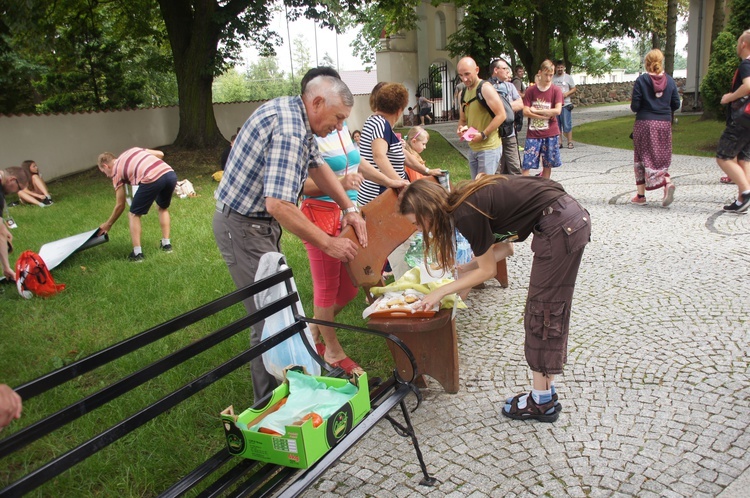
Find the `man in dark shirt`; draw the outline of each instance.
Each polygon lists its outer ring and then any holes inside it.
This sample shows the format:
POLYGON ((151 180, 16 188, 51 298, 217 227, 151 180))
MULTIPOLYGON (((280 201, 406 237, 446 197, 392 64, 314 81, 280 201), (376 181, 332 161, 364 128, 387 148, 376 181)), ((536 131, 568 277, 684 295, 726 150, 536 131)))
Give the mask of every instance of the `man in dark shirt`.
POLYGON ((722 96, 720 104, 727 105, 727 126, 722 134, 717 147, 716 159, 719 166, 738 187, 738 197, 736 201, 724 206, 725 211, 740 213, 746 211, 750 205, 750 178, 748 174, 750 170, 750 130, 739 122, 737 118, 742 112, 742 108, 747 105, 750 93, 750 30, 746 30, 739 38, 737 44, 737 54, 742 60, 733 80, 732 91, 722 96))

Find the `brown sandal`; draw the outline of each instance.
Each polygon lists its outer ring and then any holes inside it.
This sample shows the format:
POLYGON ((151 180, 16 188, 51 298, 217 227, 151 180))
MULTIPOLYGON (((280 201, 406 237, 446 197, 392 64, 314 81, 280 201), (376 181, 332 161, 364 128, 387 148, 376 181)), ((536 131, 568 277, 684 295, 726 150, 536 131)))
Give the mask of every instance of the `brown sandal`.
POLYGON ((506 412, 506 407, 503 407, 502 414, 507 417, 516 420, 537 420, 549 423, 554 422, 559 418, 559 413, 554 404, 554 400, 551 400, 547 403, 540 405, 536 404, 530 392, 527 397, 525 408, 518 408, 520 398, 528 394, 522 393, 512 398, 510 405, 510 410, 506 412))

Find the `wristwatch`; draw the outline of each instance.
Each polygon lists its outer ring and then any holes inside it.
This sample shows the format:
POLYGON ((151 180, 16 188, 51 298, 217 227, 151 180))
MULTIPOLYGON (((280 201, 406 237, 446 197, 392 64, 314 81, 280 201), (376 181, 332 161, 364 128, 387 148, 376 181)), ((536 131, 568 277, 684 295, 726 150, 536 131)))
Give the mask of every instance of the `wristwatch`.
POLYGON ((483 141, 486 140, 487 140, 487 136, 482 130, 480 133, 482 137, 483 141))
POLYGON ((355 206, 348 208, 347 208, 342 211, 344 216, 345 216, 351 213, 360 213, 360 209, 355 205, 355 206))

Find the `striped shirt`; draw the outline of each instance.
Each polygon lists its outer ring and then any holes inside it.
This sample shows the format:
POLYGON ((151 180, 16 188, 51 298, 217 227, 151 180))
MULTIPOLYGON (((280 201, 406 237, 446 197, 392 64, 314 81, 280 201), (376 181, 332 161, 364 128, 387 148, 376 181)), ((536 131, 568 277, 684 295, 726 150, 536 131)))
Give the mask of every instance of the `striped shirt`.
MULTIPOLYGON (((323 158, 337 176, 341 177, 346 174, 357 173, 361 157, 359 152, 352 140, 346 122, 341 131, 335 130, 325 137, 315 137, 323 158)), ((348 196, 356 205, 357 199, 357 190, 346 190, 348 196)), ((325 201, 334 202, 329 196, 326 195, 315 198, 325 201)))
POLYGON ((115 190, 125 184, 136 185, 152 183, 165 174, 174 170, 167 163, 142 148, 131 148, 122 153, 116 160, 113 169, 114 173, 112 179, 115 190))
POLYGON ((271 215, 266 211, 265 198, 270 197, 296 204, 308 174, 308 168, 314 168, 324 164, 310 126, 304 105, 300 96, 276 98, 262 105, 250 116, 240 130, 229 155, 222 179, 215 193, 215 198, 243 216, 271 219, 271 215))
MULTIPOLYGON (((389 145, 388 150, 386 155, 398 176, 403 179, 408 179, 404 170, 405 156, 401 140, 396 136, 391 127, 384 117, 377 115, 371 115, 366 121, 363 127, 360 142, 360 151, 363 157, 375 167, 379 169, 373 158, 372 149, 372 142, 377 139, 384 139, 389 145)), ((358 196, 358 201, 360 205, 365 205, 371 201, 381 193, 381 186, 376 183, 365 179, 360 188, 358 196)))

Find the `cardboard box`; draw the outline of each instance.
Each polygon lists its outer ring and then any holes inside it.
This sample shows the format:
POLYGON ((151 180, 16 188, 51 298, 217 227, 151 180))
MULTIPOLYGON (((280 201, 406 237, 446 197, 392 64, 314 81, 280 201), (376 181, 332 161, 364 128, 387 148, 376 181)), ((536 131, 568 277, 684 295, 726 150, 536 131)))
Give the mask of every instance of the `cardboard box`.
MULTIPOLYGON (((248 409, 235 416, 232 405, 220 413, 227 441, 228 450, 233 455, 296 468, 307 468, 324 455, 361 421, 370 410, 370 402, 367 377, 365 373, 352 380, 359 389, 356 394, 318 427, 313 427, 313 421, 309 419, 298 425, 286 425, 286 434, 281 436, 262 433, 248 430, 247 427, 254 425, 264 416, 278 408, 279 402, 290 394, 287 381, 275 389, 269 403, 262 409, 248 409)), ((340 387, 351 381, 344 379, 318 376, 313 377, 329 386, 340 387)))

